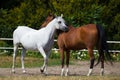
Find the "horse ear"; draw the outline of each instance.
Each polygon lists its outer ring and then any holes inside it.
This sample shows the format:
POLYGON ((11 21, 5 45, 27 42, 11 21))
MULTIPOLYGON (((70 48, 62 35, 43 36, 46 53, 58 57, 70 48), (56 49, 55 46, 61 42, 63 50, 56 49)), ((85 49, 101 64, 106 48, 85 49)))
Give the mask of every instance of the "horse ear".
POLYGON ((61 14, 61 17, 63 17, 63 14, 61 14))
POLYGON ((47 14, 50 16, 54 15, 50 12, 47 14))
POLYGON ((57 16, 55 12, 55 14, 55 19, 57 16))

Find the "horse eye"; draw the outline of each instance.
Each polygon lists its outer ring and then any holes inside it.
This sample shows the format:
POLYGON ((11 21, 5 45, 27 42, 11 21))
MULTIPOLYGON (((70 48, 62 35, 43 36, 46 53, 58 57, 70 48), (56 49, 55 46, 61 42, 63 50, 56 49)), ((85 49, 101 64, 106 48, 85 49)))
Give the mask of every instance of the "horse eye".
POLYGON ((58 21, 59 24, 61 24, 61 21, 58 21))

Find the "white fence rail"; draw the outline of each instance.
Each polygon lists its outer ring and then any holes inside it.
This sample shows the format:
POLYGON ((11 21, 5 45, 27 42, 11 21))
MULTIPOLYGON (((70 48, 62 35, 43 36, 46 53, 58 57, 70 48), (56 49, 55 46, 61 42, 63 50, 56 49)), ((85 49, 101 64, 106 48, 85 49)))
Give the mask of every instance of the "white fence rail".
MULTIPOLYGON (((120 44, 120 41, 107 41, 107 43, 113 44, 111 43, 116 44, 120 44)), ((5 50, 13 49, 13 47, 0 47, 0 49, 5 50)), ((6 41, 7 39, 7 41, 14 40, 11 38, 0 38, 0 40, 2 40, 6 41)), ((109 52, 115 52, 120 53, 120 50, 109 50, 109 52)), ((51 50, 58 50, 60 49, 54 48, 51 50)), ((81 50, 79 51, 88 51, 85 49, 81 50)), ((58 40, 53 40, 56 42, 58 40)), ((93 50, 96 51, 98 50, 93 50)), ((20 47, 19 49, 21 49, 20 47)))

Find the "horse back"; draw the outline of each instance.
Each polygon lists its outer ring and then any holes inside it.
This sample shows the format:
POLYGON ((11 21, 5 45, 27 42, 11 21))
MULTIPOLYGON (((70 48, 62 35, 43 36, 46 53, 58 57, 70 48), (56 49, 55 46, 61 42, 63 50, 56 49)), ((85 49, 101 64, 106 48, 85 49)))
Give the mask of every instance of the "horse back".
POLYGON ((37 31, 34 29, 30 28, 26 26, 19 26, 14 30, 13 35, 13 43, 15 44, 20 43, 20 39, 27 33, 31 31, 37 31))
POLYGON ((98 38, 98 32, 95 24, 87 24, 89 25, 85 25, 77 28, 73 28, 69 30, 69 31, 65 33, 65 32, 60 34, 58 37, 58 44, 59 48, 66 49, 78 50, 87 48, 92 47, 93 47, 97 44, 98 38))
POLYGON ((64 49, 73 49, 71 50, 83 48, 83 46, 78 46, 81 44, 83 45, 85 43, 82 43, 83 42, 79 39, 80 37, 79 36, 79 32, 78 28, 71 28, 68 32, 64 32, 59 35, 58 38, 57 42, 59 47, 59 48, 64 49))
POLYGON ((86 25, 79 27, 79 31, 78 29, 79 33, 77 34, 81 34, 79 36, 79 38, 86 46, 95 46, 98 40, 98 31, 96 27, 96 24, 90 24, 86 25))

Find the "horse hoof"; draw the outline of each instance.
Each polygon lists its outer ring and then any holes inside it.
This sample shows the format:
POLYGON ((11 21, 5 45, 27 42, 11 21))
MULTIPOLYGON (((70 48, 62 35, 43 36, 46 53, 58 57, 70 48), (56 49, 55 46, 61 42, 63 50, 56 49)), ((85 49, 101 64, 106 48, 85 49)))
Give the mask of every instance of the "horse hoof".
POLYGON ((104 74, 104 69, 102 68, 100 72, 100 76, 103 76, 104 74))
POLYGON ((15 73, 15 70, 12 70, 11 73, 15 73))
POLYGON ((104 72, 102 72, 101 71, 100 76, 103 76, 104 74, 104 72))
POLYGON ((65 76, 68 76, 68 74, 65 74, 65 76))
POLYGON ((47 74, 49 73, 45 73, 45 76, 49 75, 47 74))
POLYGON ((69 76, 69 74, 65 74, 65 76, 69 76))
POLYGON ((90 76, 88 73, 87 76, 90 76))
POLYGON ((41 73, 43 73, 45 71, 42 69, 40 69, 41 73))
POLYGON ((88 76, 92 75, 88 73, 87 76, 88 76))
POLYGON ((24 74, 27 72, 24 70, 23 73, 24 74))
POLYGON ((67 68, 65 75, 65 76, 69 76, 69 72, 67 68))
POLYGON ((64 76, 64 73, 61 73, 61 76, 64 76))

